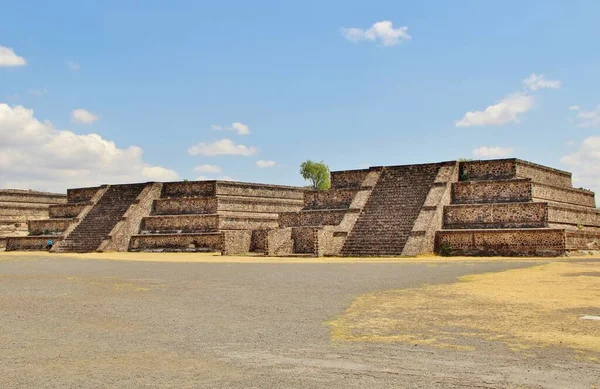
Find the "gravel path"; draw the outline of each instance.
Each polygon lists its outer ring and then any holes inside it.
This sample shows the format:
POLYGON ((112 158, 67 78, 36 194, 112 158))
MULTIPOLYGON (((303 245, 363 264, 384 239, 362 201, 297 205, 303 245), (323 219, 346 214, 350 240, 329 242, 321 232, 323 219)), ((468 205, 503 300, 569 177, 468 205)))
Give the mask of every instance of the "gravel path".
POLYGON ((567 358, 566 353, 550 350, 534 357, 512 352, 498 344, 482 342, 477 351, 468 352, 392 343, 333 343, 324 322, 341 314, 356 296, 373 291, 413 287, 425 283, 449 283, 462 275, 530 266, 536 263, 505 262, 421 264, 413 263, 180 263, 83 260, 61 256, 51 257, 21 256, 3 260, 0 252, 0 388, 140 388, 391 388, 591 388, 600 381, 599 364, 567 358))

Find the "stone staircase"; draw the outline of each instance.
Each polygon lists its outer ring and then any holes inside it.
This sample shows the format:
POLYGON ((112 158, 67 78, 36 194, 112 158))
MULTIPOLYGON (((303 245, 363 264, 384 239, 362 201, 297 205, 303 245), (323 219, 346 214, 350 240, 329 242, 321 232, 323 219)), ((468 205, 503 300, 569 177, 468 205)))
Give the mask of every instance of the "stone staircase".
POLYGON ((426 164, 391 167, 384 167, 381 172, 380 177, 371 194, 354 227, 345 242, 341 252, 343 256, 372 256, 400 255, 410 235, 411 231, 437 175, 441 164, 426 164))
POLYGON ((147 184, 133 184, 129 185, 110 185, 106 191, 91 210, 67 237, 56 247, 55 252, 73 252, 82 253, 95 251, 110 232, 121 219, 130 206, 134 204, 137 198, 147 184))

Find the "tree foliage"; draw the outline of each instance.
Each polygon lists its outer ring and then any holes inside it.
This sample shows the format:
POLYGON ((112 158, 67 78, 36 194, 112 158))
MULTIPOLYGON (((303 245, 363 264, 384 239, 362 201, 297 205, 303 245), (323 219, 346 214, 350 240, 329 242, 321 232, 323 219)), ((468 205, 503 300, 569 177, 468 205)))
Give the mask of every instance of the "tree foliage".
POLYGON ((330 176, 330 172, 328 167, 323 161, 319 162, 308 160, 301 164, 300 168, 300 172, 303 178, 311 183, 310 187, 314 190, 325 190, 329 189, 331 185, 330 176))

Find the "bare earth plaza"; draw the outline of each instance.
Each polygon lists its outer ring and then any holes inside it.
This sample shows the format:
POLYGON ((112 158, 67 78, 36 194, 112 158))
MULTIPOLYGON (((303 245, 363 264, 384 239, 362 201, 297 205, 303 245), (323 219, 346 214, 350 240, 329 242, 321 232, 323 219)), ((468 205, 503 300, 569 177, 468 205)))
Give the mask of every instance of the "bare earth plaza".
POLYGON ((50 388, 61 387, 258 388, 598 388, 600 381, 600 213, 596 208, 593 191, 573 188, 570 173, 518 159, 500 159, 383 167, 333 172, 329 190, 225 181, 189 181, 98 186, 68 190, 66 195, 22 190, 0 190, 2 241, 5 251, 0 254, 0 388, 50 388))

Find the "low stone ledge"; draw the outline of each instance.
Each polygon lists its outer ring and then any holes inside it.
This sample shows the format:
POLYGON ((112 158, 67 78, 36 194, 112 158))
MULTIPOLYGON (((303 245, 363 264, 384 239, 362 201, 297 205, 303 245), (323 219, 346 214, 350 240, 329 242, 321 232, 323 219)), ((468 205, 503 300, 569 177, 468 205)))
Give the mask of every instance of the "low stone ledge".
POLYGON ((566 243, 566 250, 600 250, 600 231, 565 231, 566 243))
POLYGON ((596 227, 600 227, 600 210, 593 208, 586 208, 562 204, 550 203, 548 206, 548 222, 555 223, 568 224, 573 226, 596 227))
POLYGON ((97 187, 79 188, 67 189, 67 203, 74 203, 89 202, 96 194, 101 188, 106 187, 105 185, 97 187))
POLYGON ((287 199, 303 199, 304 189, 299 187, 251 183, 228 181, 217 181, 216 186, 216 195, 242 196, 287 199))
POLYGON ((354 210, 338 209, 325 209, 323 210, 309 210, 297 212, 291 212, 281 213, 279 216, 279 224, 281 228, 290 227, 305 227, 312 226, 335 225, 339 225, 342 221, 346 213, 351 212, 355 212, 354 210))
POLYGON ((219 216, 216 214, 201 215, 196 215, 157 216, 143 217, 140 227, 141 231, 158 232, 180 231, 185 233, 194 232, 216 232, 219 228, 219 216))
POLYGON ((266 213, 276 214, 282 212, 288 212, 299 211, 303 206, 303 201, 296 199, 268 197, 236 196, 222 195, 217 195, 216 199, 217 203, 218 211, 241 212, 266 213))
POLYGON ((532 196, 534 201, 548 201, 575 205, 593 208, 595 208, 595 196, 593 192, 587 190, 561 187, 550 185, 535 183, 532 186, 532 196))
POLYGON ((162 189, 161 197, 164 198, 191 197, 208 196, 214 196, 216 188, 216 181, 183 181, 181 182, 172 182, 164 183, 162 189))
POLYGON ((9 206, 0 206, 0 218, 6 219, 11 216, 26 217, 37 217, 41 218, 48 217, 48 207, 31 207, 9 206))
POLYGON ((6 251, 47 251, 48 240, 53 240, 54 244, 55 244, 63 239, 60 235, 45 235, 41 236, 13 237, 6 237, 6 251))
POLYGON ((531 180, 527 179, 509 179, 505 180, 479 181, 469 181, 457 182, 452 184, 452 204, 458 204, 489 203, 518 202, 528 202, 532 200, 532 187, 531 180))
POLYGON ((498 229, 496 230, 448 230, 438 231, 436 235, 436 252, 448 255, 503 256, 557 256, 565 254, 565 231, 561 229, 498 229))
POLYGON ((76 219, 70 218, 66 218, 64 219, 54 219, 36 220, 32 220, 28 221, 28 230, 30 235, 41 235, 45 233, 51 233, 60 234, 66 230, 70 225, 71 223, 76 222, 76 219))
POLYGON ((129 251, 190 251, 213 252, 221 252, 223 245, 223 235, 220 233, 204 233, 200 234, 162 234, 140 235, 133 235, 130 240, 129 251))
POLYGON ((444 229, 471 229, 488 228, 492 229, 505 228, 538 228, 545 227, 548 221, 548 203, 540 203, 529 202, 527 203, 501 203, 479 204, 448 205, 444 207, 444 214, 443 219, 444 225, 444 229))
POLYGON ((304 209, 342 209, 349 208, 353 200, 357 193, 366 189, 362 187, 358 187, 354 188, 334 188, 322 191, 306 191, 304 194, 304 209))
POLYGON ((154 200, 153 209, 153 215, 175 215, 198 214, 209 214, 216 213, 218 209, 218 205, 217 198, 213 197, 184 197, 180 198, 163 198, 154 200))
POLYGON ((50 218, 74 218, 78 216, 89 203, 87 201, 82 203, 71 203, 56 205, 51 205, 48 210, 50 218))
POLYGON ((370 169, 362 169, 360 170, 355 170, 337 171, 331 172, 331 187, 335 189, 350 188, 356 188, 360 187, 370 171, 370 169))

